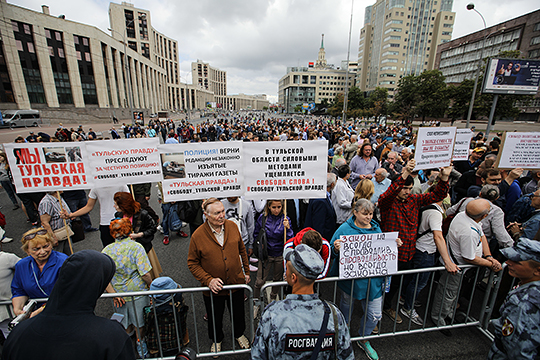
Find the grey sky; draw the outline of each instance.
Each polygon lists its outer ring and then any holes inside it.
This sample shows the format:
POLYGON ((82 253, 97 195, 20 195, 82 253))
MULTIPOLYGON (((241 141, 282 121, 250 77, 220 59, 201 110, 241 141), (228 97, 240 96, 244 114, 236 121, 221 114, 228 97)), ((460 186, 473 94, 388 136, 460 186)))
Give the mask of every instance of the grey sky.
MULTIPOLYGON (((152 0, 133 1, 134 6, 151 11, 152 26, 164 34, 178 40, 182 82, 191 83, 191 62, 200 59, 227 72, 229 94, 267 94, 272 102, 277 100, 278 81, 285 73, 288 66, 306 66, 308 62, 316 60, 321 40, 321 33, 325 34, 325 49, 328 62, 337 66, 347 57, 347 46, 352 0, 152 0)), ((108 12, 109 2, 104 0, 23 0, 7 1, 13 4, 40 11, 42 3, 50 6, 51 15, 65 14, 66 19, 93 25, 105 31, 109 27, 108 12)), ((538 9, 538 4, 533 0, 475 0, 476 9, 484 15, 488 27, 538 9)), ((453 38, 482 29, 483 25, 480 15, 465 9, 470 0, 454 0, 453 10, 456 14, 453 38)), ((360 29, 363 25, 365 7, 374 3, 374 0, 354 0, 351 59, 356 60, 360 29)))

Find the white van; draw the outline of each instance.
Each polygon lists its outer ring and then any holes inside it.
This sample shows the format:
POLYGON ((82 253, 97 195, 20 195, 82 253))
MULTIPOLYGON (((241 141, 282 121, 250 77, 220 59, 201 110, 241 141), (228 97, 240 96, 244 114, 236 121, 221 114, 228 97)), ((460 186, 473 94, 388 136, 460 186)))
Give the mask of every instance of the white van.
POLYGON ((43 123, 38 110, 7 110, 2 112, 2 126, 9 127, 19 127, 23 126, 28 127, 32 126, 37 127, 43 123))

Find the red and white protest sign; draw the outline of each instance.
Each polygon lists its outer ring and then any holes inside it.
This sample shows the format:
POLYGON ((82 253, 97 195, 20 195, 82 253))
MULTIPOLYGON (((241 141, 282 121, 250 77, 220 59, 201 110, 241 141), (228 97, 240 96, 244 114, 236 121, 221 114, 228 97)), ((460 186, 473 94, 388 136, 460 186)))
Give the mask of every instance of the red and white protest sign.
POLYGON ((244 143, 244 169, 245 199, 284 199, 307 198, 324 198, 326 194, 327 155, 328 141, 318 141, 256 142, 244 143))
POLYGON ((499 156, 498 168, 503 169, 507 169, 520 168, 532 170, 540 169, 540 132, 510 132, 505 134, 506 136, 504 140, 502 149, 499 156))
POLYGON ((88 176, 89 172, 86 160, 87 156, 83 142, 58 143, 6 143, 4 146, 17 192, 20 193, 63 190, 88 189, 93 187, 92 177, 88 176))
POLYGON ((418 130, 417 140, 415 156, 416 164, 415 170, 445 167, 450 165, 453 157, 453 148, 456 131, 456 127, 446 127, 442 128, 436 127, 420 127, 418 130))
POLYGON ((162 176, 160 158, 158 150, 159 141, 157 137, 154 138, 148 138, 117 140, 109 140, 85 142, 88 155, 88 162, 92 175, 93 181, 96 186, 111 186, 120 184, 132 184, 152 182, 157 182, 162 180, 162 176))
POLYGON ((210 197, 243 196, 243 173, 242 164, 243 142, 236 141, 234 142, 222 142, 175 144, 165 144, 158 147, 160 152, 162 171, 164 179, 162 183, 165 202, 186 200, 205 199, 210 197))

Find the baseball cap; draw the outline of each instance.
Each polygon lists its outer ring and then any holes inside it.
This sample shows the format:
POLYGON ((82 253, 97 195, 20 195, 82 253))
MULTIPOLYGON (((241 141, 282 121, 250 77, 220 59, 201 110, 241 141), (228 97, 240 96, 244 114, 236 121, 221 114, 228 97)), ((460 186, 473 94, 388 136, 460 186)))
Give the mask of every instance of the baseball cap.
POLYGON ((518 242, 512 247, 505 248, 500 250, 503 255, 508 259, 516 262, 521 261, 533 260, 540 263, 540 242, 532 240, 525 238, 520 238, 518 242))
MULTIPOLYGON (((176 289, 180 287, 172 278, 165 276, 154 279, 152 282, 149 289, 151 291, 167 290, 171 290, 176 289)), ((158 301, 161 302, 167 301, 173 294, 161 294, 152 296, 158 301)))
POLYGON ((486 148, 482 146, 483 147, 478 147, 473 150, 473 152, 486 152, 487 149, 486 148))
POLYGON ((298 272, 307 279, 316 279, 322 272, 324 268, 324 261, 318 252, 307 245, 300 244, 293 249, 289 248, 285 249, 284 254, 285 261, 291 261, 291 263, 298 272))

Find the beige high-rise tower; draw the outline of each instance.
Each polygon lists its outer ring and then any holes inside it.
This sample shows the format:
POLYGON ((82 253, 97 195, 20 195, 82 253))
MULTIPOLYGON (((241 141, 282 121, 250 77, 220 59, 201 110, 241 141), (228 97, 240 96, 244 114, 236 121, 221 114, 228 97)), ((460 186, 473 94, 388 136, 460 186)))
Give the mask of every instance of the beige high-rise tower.
POLYGON ((364 26, 361 30, 358 54, 358 68, 356 80, 356 86, 365 91, 373 90, 377 87, 388 88, 390 97, 392 97, 401 77, 412 74, 417 75, 424 71, 433 69, 436 55, 437 45, 450 41, 455 18, 455 14, 452 10, 453 0, 377 0, 375 4, 366 7, 365 12, 364 26))
POLYGON ((324 34, 322 34, 321 46, 319 50, 318 57, 315 66, 316 69, 325 69, 327 66, 327 62, 325 58, 324 39, 324 34))

